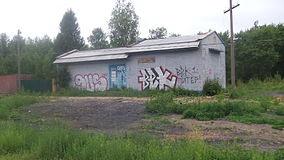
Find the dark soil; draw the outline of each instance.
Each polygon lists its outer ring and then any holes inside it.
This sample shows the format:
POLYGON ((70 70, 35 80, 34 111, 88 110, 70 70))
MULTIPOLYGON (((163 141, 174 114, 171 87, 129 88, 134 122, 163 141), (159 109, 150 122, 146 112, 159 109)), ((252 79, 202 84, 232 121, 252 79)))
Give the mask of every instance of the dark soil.
POLYGON ((45 118, 50 118, 62 120, 69 122, 71 122, 71 125, 78 129, 83 130, 96 131, 106 133, 111 135, 119 133, 129 132, 134 131, 145 131, 160 134, 175 133, 179 134, 185 131, 185 129, 179 126, 172 124, 164 124, 152 123, 152 120, 142 118, 144 114, 146 114, 144 103, 145 103, 145 99, 126 98, 93 98, 77 97, 75 98, 63 98, 56 100, 52 102, 42 103, 33 105, 29 108, 29 112, 34 113, 41 116, 45 118))

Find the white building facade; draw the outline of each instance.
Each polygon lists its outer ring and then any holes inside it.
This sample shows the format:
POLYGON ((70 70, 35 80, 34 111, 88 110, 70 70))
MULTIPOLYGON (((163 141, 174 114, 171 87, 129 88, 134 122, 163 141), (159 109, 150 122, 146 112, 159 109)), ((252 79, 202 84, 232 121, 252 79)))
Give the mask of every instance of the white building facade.
POLYGON ((82 51, 74 50, 58 56, 54 63, 61 65, 66 65, 71 76, 70 86, 91 91, 98 90, 107 90, 113 88, 131 88, 139 90, 176 88, 178 87, 190 90, 202 91, 203 85, 206 79, 217 79, 222 86, 226 88, 225 57, 225 45, 216 32, 211 32, 201 35, 175 37, 163 39, 149 40, 145 40, 132 46, 119 48, 106 49, 82 51))

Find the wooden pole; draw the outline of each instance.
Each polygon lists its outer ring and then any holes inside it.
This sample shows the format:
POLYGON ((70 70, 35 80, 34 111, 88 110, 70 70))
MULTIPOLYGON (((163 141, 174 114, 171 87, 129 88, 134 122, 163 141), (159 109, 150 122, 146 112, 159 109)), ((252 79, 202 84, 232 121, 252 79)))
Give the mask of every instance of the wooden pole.
POLYGON ((230 11, 230 35, 231 51, 231 84, 234 90, 236 87, 236 81, 235 64, 235 59, 234 44, 234 40, 233 23, 233 9, 239 6, 239 4, 235 5, 237 6, 232 6, 232 0, 230 0, 230 9, 229 9, 223 12, 226 13, 229 11, 230 11))
POLYGON ((21 89, 21 64, 20 49, 20 32, 21 34, 20 30, 18 30, 17 37, 17 75, 18 91, 22 90, 21 89))

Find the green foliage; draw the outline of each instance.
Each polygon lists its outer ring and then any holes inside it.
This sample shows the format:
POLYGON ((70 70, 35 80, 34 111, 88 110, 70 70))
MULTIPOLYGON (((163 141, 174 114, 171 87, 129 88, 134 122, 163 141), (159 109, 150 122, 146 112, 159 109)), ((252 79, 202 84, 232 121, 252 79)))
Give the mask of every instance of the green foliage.
POLYGON ((284 128, 284 119, 282 116, 281 118, 277 117, 271 117, 264 114, 259 115, 245 114, 241 116, 237 116, 233 115, 228 117, 228 120, 235 121, 235 122, 239 122, 251 124, 271 124, 273 128, 281 130, 284 128))
POLYGON ((155 29, 150 29, 149 32, 149 38, 152 39, 157 39, 166 38, 167 36, 167 29, 164 27, 158 27, 155 29))
POLYGON ((174 94, 170 92, 168 92, 166 93, 158 94, 155 98, 150 101, 146 103, 146 110, 150 112, 159 113, 169 113, 174 112, 174 111, 176 104, 174 102, 174 94))
POLYGON ((277 106, 273 106, 274 113, 277 115, 284 116, 284 105, 275 105, 277 106))
MULTIPOLYGON (((272 76, 278 73, 284 78, 283 64, 284 60, 284 42, 282 38, 284 35, 284 25, 280 24, 276 25, 273 24, 271 25, 255 26, 248 30, 237 33, 236 36, 237 39, 235 47, 236 53, 236 65, 238 78, 247 81, 253 78, 256 79, 260 79, 264 80, 267 76, 268 77, 272 76)), ((228 31, 219 34, 222 38, 225 43, 226 49, 226 66, 227 80, 230 80, 230 46, 228 45, 229 41, 229 32, 228 31)))
POLYGON ((36 133, 34 129, 25 127, 26 126, 21 125, 17 125, 14 123, 10 122, 0 121, 0 131, 1 129, 0 138, 0 158, 1 156, 1 155, 17 153, 19 153, 24 150, 29 150, 33 147, 32 146, 33 141, 37 141, 37 139, 38 135, 36 133))
POLYGON ((170 90, 173 91, 174 95, 178 97, 181 96, 181 97, 188 96, 200 96, 201 94, 196 91, 184 89, 179 87, 175 88, 170 90))
MULTIPOLYGON (((55 78, 56 74, 56 70, 53 64, 54 53, 52 40, 47 36, 42 37, 44 38, 26 39, 21 39, 21 73, 26 74, 32 74, 34 78, 46 79, 50 79, 55 78)), ((3 48, 0 52, 0 75, 13 74, 17 73, 17 67, 16 63, 17 57, 17 52, 15 47, 16 45, 16 40, 15 38, 11 40, 7 37, 6 37, 1 40, 2 42, 3 48)))
POLYGON ((228 84, 231 80, 231 65, 230 67, 231 63, 230 48, 230 37, 228 29, 227 31, 226 31, 222 33, 218 33, 219 37, 220 36, 224 43, 225 47, 225 63, 226 65, 225 64, 226 68, 226 80, 228 84))
POLYGON ((107 36, 101 28, 95 28, 92 32, 92 36, 91 34, 88 38, 88 40, 91 44, 92 48, 96 49, 100 49, 109 48, 109 42, 107 40, 107 36))
POLYGON ((183 114, 184 118, 193 118, 199 120, 214 120, 227 117, 228 116, 242 116, 247 114, 254 115, 259 115, 260 113, 260 109, 258 105, 252 103, 240 102, 214 102, 212 103, 192 103, 187 105, 187 109, 185 110, 183 114))
POLYGON ((0 99, 0 119, 11 119, 16 120, 20 119, 20 114, 19 114, 16 112, 27 106, 38 102, 42 99, 41 98, 30 96, 23 96, 15 95, 13 96, 8 96, 0 99))
POLYGON ((219 83, 218 80, 209 80, 207 79, 204 84, 203 87, 203 92, 205 95, 212 96, 220 93, 222 89, 222 87, 219 83))
POLYGON ((165 92, 158 95, 150 101, 146 103, 146 111, 152 112, 160 114, 171 113, 183 114, 183 118, 191 118, 199 120, 203 120, 208 121, 208 120, 227 119, 233 121, 245 123, 269 124, 273 125, 273 128, 282 129, 284 125, 284 117, 283 119, 284 104, 272 103, 268 99, 256 97, 262 100, 261 102, 232 101, 204 102, 200 103, 178 103, 174 100, 175 96, 173 92, 165 92))
MULTIPOLYGON (((60 90, 55 93, 51 94, 54 96, 80 96, 78 97, 91 96, 110 97, 151 97, 155 96, 159 94, 167 93, 169 92, 175 96, 179 97, 180 96, 199 96, 200 94, 194 91, 191 91, 178 88, 177 89, 167 90, 151 90, 141 91, 129 88, 119 89, 119 88, 107 90, 105 91, 96 91, 92 92, 85 90, 74 88, 61 88, 60 90)), ((31 93, 26 93, 29 94, 31 93)))
POLYGON ((283 151, 279 150, 274 152, 265 152, 254 149, 245 149, 242 147, 235 144, 229 146, 224 144, 217 147, 208 145, 202 140, 197 139, 189 141, 185 139, 174 141, 164 140, 146 135, 132 135, 128 134, 120 136, 109 137, 105 135, 97 134, 89 134, 84 132, 80 132, 60 127, 44 127, 39 131, 36 129, 20 124, 5 122, 0 122, 0 159, 11 159, 15 160, 20 159, 60 159, 64 160, 75 159, 85 160, 92 159, 100 159, 104 160, 109 159, 126 160, 124 159, 149 160, 168 160, 185 159, 189 160, 204 159, 214 159, 225 160, 229 159, 236 160, 247 160, 251 159, 266 160, 281 160, 283 157, 283 151))
POLYGON ((80 32, 79 24, 78 24, 76 16, 75 18, 75 13, 70 9, 66 11, 60 23, 60 34, 59 32, 54 42, 55 46, 55 51, 60 54, 70 51, 74 49, 78 49, 79 50, 84 47, 85 44, 84 41, 83 37, 81 37, 80 32))
POLYGON ((229 94, 229 98, 233 99, 237 99, 241 98, 244 94, 244 91, 242 90, 236 89, 232 89, 230 93, 229 94))
POLYGON ((129 2, 127 2, 124 0, 117 0, 116 5, 112 12, 111 17, 109 24, 110 34, 110 41, 111 47, 123 47, 133 43, 136 42, 139 34, 138 27, 139 22, 139 18, 135 12, 133 5, 129 2))
POLYGON ((170 33, 169 37, 180 37, 182 35, 180 34, 174 33, 170 33))
POLYGON ((66 66, 60 66, 60 68, 58 68, 57 77, 57 79, 58 77, 57 82, 60 88, 67 88, 69 85, 69 83, 71 79, 70 73, 68 71, 66 66))
POLYGON ((277 78, 266 78, 265 80, 253 79, 249 80, 248 82, 244 83, 241 81, 238 82, 238 89, 240 89, 247 92, 253 92, 251 91, 258 92, 264 92, 275 91, 279 91, 279 92, 283 91, 284 87, 284 79, 281 79, 280 75, 276 74, 275 77, 277 78))

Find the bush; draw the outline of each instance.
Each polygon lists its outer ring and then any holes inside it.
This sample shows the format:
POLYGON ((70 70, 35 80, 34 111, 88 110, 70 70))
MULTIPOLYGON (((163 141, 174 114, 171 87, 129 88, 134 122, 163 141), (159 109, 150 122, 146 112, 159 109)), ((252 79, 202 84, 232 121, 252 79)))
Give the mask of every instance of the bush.
POLYGON ((59 68, 57 72, 57 82, 60 88, 67 88, 69 85, 69 83, 71 79, 70 72, 69 74, 68 70, 66 66, 63 66, 59 67, 59 68))
POLYGON ((171 92, 165 92, 167 93, 162 93, 158 94, 155 98, 150 101, 146 103, 146 110, 150 112, 159 113, 169 113, 174 112, 176 105, 174 102, 174 94, 171 92))
POLYGON ((284 116, 284 106, 282 105, 283 106, 278 105, 280 106, 275 106, 274 109, 275 114, 277 115, 284 116))
POLYGON ((222 91, 222 87, 217 80, 213 79, 215 80, 206 80, 203 86, 203 93, 208 96, 212 96, 218 94, 222 91))
POLYGON ((237 99, 242 97, 243 93, 242 91, 237 89, 233 89, 230 93, 229 96, 229 98, 233 99, 237 99))

